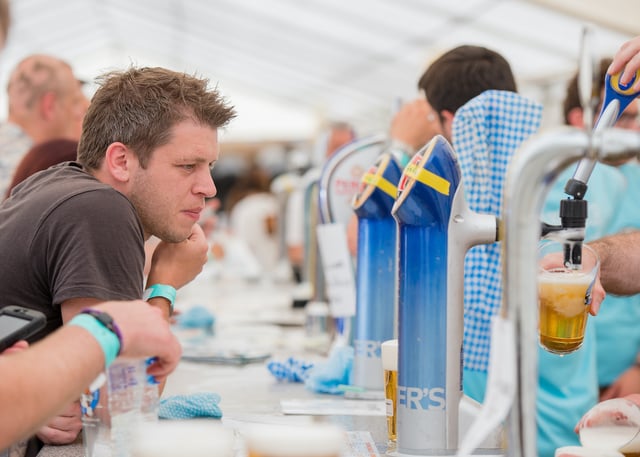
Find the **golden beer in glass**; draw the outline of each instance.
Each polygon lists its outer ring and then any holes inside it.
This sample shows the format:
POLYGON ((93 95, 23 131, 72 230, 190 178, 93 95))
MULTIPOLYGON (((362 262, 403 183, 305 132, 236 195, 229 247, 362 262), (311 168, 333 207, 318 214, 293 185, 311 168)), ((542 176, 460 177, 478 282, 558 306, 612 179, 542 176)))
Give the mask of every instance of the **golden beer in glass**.
POLYGON ((395 446, 397 437, 396 432, 397 400, 398 370, 398 339, 384 341, 381 345, 381 354, 384 377, 384 385, 386 408, 387 421, 388 443, 389 446, 395 446))
MULTIPOLYGON (((595 280, 599 264, 597 254, 586 245, 582 245, 582 263, 571 268, 550 264, 540 267, 538 278, 539 312, 539 327, 540 343, 547 351, 561 355, 571 353, 579 349, 583 343, 589 309, 591 288, 595 280)), ((551 241, 545 241, 541 249, 543 257, 547 261, 555 255, 561 264, 563 257, 563 243, 551 241)))

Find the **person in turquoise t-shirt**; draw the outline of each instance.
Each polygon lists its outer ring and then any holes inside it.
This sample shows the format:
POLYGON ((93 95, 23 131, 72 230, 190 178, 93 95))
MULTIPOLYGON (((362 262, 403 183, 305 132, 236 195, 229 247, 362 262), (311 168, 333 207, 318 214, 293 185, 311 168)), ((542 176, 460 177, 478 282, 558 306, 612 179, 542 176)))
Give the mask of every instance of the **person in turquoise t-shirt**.
MULTIPOLYGON (((633 393, 640 393, 640 367, 638 363, 638 355, 640 351, 640 333, 638 327, 640 320, 640 295, 620 296, 608 294, 597 317, 594 321, 597 343, 598 380, 601 391, 601 400, 624 396, 633 393)), ((637 210, 640 196, 640 165, 635 161, 617 167, 625 178, 626 187, 622 198, 617 205, 617 211, 607 233, 612 233, 640 229, 640 216, 637 210)))
MULTIPOLYGON (((500 216, 503 198, 503 185, 509 161, 523 142, 539 130, 542 116, 542 106, 516 93, 515 82, 508 64, 502 57, 485 49, 470 46, 453 49, 432 63, 418 83, 441 123, 444 134, 451 141, 458 156, 467 202, 473 211, 500 216), (476 93, 468 93, 468 88, 480 88, 476 93)), ((564 357, 562 367, 547 358, 558 358, 541 350, 537 406, 538 456, 553 457, 556 448, 568 444, 578 444, 577 436, 573 431, 576 422, 597 400, 595 354, 593 349, 564 357)), ((500 310, 502 293, 502 270, 499 243, 473 247, 467 254, 465 261, 464 296, 464 343, 463 390, 466 395, 478 401, 484 400, 487 381, 490 349, 491 320, 500 310)), ((593 347, 592 336, 584 345, 593 347)))

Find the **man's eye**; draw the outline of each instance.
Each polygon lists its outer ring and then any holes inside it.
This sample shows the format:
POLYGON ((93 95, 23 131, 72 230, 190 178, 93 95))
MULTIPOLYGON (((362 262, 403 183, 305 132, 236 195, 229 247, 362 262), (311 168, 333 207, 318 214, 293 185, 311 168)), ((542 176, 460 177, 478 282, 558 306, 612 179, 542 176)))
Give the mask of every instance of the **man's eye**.
POLYGON ((195 165, 193 164, 184 164, 186 165, 182 165, 182 169, 183 168, 188 171, 193 171, 191 170, 195 169, 195 165))

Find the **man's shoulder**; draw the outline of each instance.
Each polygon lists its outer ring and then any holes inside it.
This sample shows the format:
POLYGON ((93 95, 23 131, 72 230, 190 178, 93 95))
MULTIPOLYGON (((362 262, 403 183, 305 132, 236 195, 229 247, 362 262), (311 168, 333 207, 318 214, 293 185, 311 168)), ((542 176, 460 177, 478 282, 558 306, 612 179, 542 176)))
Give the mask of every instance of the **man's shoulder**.
POLYGON ((70 201, 77 202, 85 206, 90 205, 95 205, 95 209, 100 210, 104 209, 110 206, 118 206, 122 205, 133 208, 129 199, 110 185, 100 181, 85 171, 79 163, 73 162, 68 162, 50 168, 50 175, 44 178, 50 180, 50 186, 52 191, 57 194, 59 201, 70 201))
POLYGON ((135 212, 131 203, 126 197, 111 186, 101 182, 85 171, 80 164, 73 162, 66 162, 35 174, 16 187, 12 195, 13 199, 21 204, 36 210, 44 217, 57 209, 65 209, 71 212, 80 211, 84 214, 105 211, 110 211, 121 206, 127 214, 135 212))
POLYGON ((118 192, 110 186, 101 182, 85 171, 81 164, 74 162, 64 162, 37 173, 31 176, 17 187, 15 193, 19 194, 43 194, 51 197, 61 195, 75 194, 92 191, 118 192))

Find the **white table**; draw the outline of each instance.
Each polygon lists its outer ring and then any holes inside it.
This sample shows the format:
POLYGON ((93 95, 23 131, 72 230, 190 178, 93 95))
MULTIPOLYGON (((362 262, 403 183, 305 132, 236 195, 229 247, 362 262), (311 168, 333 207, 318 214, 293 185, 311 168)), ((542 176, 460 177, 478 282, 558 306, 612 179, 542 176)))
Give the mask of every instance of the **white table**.
MULTIPOLYGON (((215 392, 221 396, 220 408, 223 412, 223 422, 235 428, 247 423, 301 423, 317 421, 335 423, 350 431, 370 431, 381 454, 386 448, 386 418, 381 416, 353 416, 349 415, 325 416, 282 415, 280 401, 284 399, 303 399, 328 398, 339 400, 339 396, 317 394, 307 390, 302 383, 279 383, 268 371, 264 363, 254 363, 242 366, 234 366, 182 361, 167 382, 163 396, 201 392, 215 392)), ((275 358, 298 357, 313 361, 323 359, 320 354, 307 352, 304 347, 304 327, 290 325, 302 322, 304 310, 292 310, 292 284, 249 283, 239 280, 221 280, 208 277, 205 271, 197 280, 180 291, 176 305, 178 309, 187 309, 191 306, 198 305, 204 306, 216 315, 216 335, 225 338, 251 339, 262 340, 264 347, 269 349, 275 358)), ((68 446, 47 446, 40 452, 39 457, 82 457, 83 449, 79 442, 68 446)))

